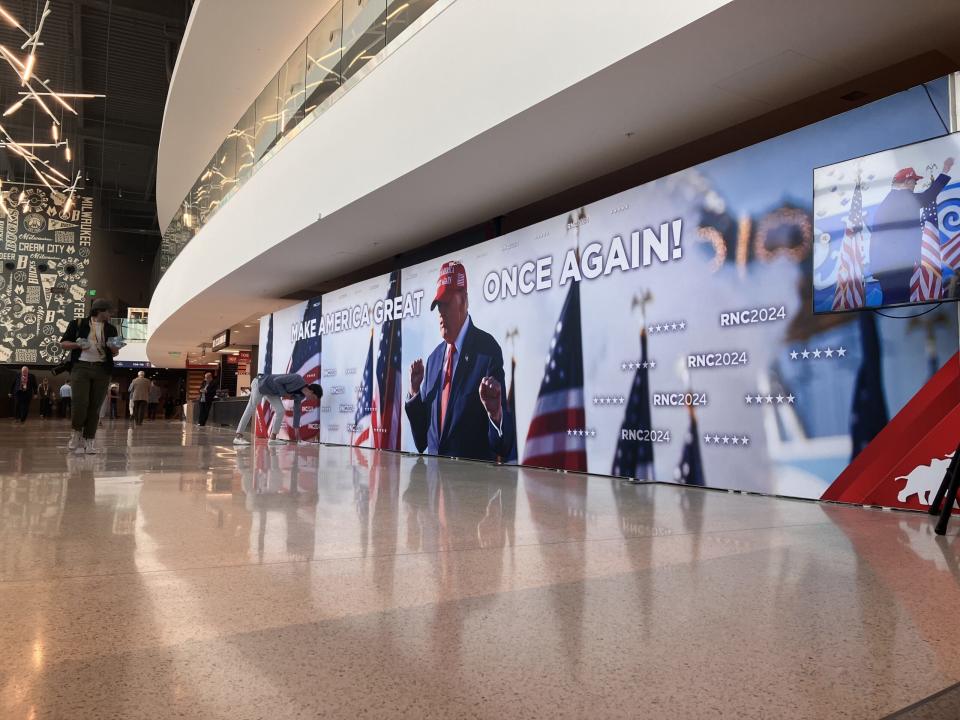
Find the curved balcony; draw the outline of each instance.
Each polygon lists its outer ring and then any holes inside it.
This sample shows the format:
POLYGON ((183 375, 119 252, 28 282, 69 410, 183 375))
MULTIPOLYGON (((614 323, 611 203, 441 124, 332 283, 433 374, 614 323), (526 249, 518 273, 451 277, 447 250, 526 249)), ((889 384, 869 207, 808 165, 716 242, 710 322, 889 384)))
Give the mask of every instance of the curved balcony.
POLYGON ((409 29, 427 20, 426 14, 433 6, 450 4, 450 0, 339 0, 311 31, 261 91, 226 137, 180 205, 164 232, 154 268, 154 286, 184 248, 217 212, 271 157, 339 99, 363 77, 365 67, 409 29))

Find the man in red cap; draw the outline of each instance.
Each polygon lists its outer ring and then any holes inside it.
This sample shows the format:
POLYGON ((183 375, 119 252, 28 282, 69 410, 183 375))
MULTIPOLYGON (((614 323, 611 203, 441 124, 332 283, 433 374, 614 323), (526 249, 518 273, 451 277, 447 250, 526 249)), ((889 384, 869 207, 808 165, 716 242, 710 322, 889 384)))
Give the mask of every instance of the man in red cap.
POLYGON ((943 170, 927 189, 920 193, 915 192, 916 185, 921 178, 912 167, 903 168, 894 175, 891 190, 875 211, 871 226, 870 257, 870 270, 881 286, 884 305, 907 303, 910 299, 910 284, 915 265, 920 263, 922 238, 920 221, 922 208, 935 200, 950 180, 949 173, 955 160, 950 156, 943 163, 943 170))
POLYGON ((463 265, 455 260, 442 265, 431 310, 438 309, 442 340, 425 362, 418 358, 410 367, 410 389, 405 408, 418 452, 491 461, 510 458, 515 442, 515 424, 503 399, 504 375, 502 350, 494 337, 474 326, 468 313, 467 278, 463 265))

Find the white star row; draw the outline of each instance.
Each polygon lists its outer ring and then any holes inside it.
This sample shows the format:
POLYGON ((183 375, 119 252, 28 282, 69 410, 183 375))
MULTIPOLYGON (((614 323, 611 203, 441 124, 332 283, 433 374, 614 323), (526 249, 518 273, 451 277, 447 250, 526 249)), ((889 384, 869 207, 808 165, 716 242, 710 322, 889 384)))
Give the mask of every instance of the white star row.
POLYGON ((778 404, 794 404, 796 398, 791 393, 784 397, 781 393, 776 396, 756 394, 758 395, 745 395, 745 401, 747 405, 754 404, 760 405, 765 403, 768 404, 774 404, 774 400, 778 404))
POLYGON ((721 436, 716 434, 707 434, 703 436, 704 444, 727 445, 731 445, 747 447, 751 441, 748 436, 725 435, 721 436))
POLYGON ((626 399, 622 396, 595 396, 593 399, 593 405, 623 405, 626 399))
POLYGON ((812 351, 805 348, 799 352, 795 350, 790 352, 790 356, 792 360, 813 358, 818 360, 822 357, 829 358, 837 357, 842 358, 846 356, 847 350, 842 346, 834 350, 831 346, 823 350, 816 348, 812 351))
POLYGON ((648 326, 647 330, 651 334, 662 332, 666 332, 682 330, 686 328, 686 321, 680 321, 678 322, 665 323, 648 326))
POLYGON ((620 364, 623 371, 641 369, 639 368, 648 369, 656 369, 656 361, 628 361, 620 364))
POLYGON ((580 437, 596 437, 596 430, 583 428, 576 429, 567 429, 567 436, 580 437))

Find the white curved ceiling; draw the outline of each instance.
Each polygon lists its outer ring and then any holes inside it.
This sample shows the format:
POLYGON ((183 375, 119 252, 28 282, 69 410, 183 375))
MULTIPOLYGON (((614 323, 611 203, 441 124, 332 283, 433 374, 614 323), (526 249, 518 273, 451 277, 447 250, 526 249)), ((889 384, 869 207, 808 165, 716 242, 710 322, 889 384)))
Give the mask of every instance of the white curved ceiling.
POLYGON ((602 0, 589 16, 565 17, 559 2, 551 24, 532 10, 538 3, 512 0, 457 0, 265 164, 187 247, 158 285, 151 303, 150 357, 165 360, 169 354, 188 349, 241 319, 279 307, 286 294, 344 274, 623 167, 933 50, 945 65, 960 65, 960 2, 871 0, 704 0, 656 7, 631 0, 602 0), (632 41, 640 48, 619 57, 632 41), (510 15, 510 25, 494 21, 510 15), (501 39, 491 50, 490 37, 501 39))
POLYGON ((223 140, 267 83, 318 22, 334 4, 336 0, 196 0, 182 42, 167 97, 159 146, 157 172, 157 203, 159 227, 165 229, 179 205, 223 140))

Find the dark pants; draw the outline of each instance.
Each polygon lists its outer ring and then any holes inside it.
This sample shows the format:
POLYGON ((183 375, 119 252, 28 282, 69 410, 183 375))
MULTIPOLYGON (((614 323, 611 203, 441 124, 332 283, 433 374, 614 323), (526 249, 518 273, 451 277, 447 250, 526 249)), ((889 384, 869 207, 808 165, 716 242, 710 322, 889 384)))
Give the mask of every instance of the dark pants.
POLYGON ((147 407, 147 401, 135 400, 133 404, 133 415, 136 425, 142 425, 145 415, 147 407))
POLYGON ((63 397, 60 401, 60 413, 61 417, 71 417, 71 397, 63 397))
POLYGON ((118 419, 118 398, 111 397, 109 403, 109 415, 110 419, 118 419))
POLYGON ((150 402, 148 405, 148 416, 150 420, 156 420, 159 406, 159 403, 150 402))
POLYGON ((14 394, 15 418, 21 422, 25 422, 27 418, 32 397, 31 393, 29 392, 16 391, 14 394))
POLYGON ((52 403, 48 397, 42 397, 40 401, 40 413, 41 417, 46 418, 51 416, 52 403))
POLYGON ((73 393, 72 402, 71 423, 74 430, 82 432, 84 438, 89 439, 95 438, 99 420, 100 411, 109 389, 110 379, 110 373, 102 363, 92 363, 81 361, 76 361, 71 372, 71 386, 73 393))
POLYGON ((200 402, 200 409, 198 422, 200 426, 205 426, 212 406, 212 402, 200 402))

